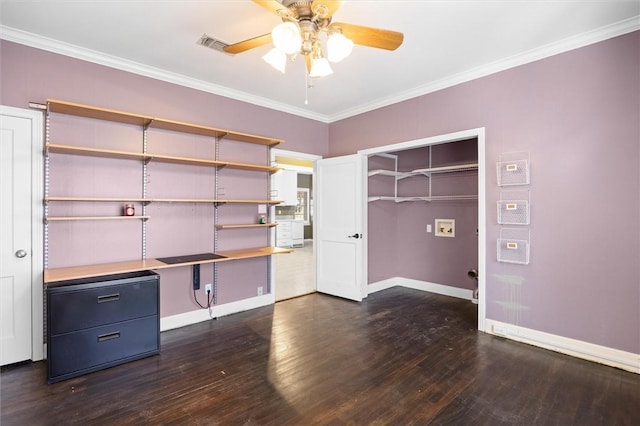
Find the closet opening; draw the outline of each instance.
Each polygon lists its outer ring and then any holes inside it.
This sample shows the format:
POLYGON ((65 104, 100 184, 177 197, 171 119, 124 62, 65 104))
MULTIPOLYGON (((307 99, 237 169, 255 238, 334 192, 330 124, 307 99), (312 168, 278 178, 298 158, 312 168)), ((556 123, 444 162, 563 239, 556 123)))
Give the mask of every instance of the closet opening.
POLYGON ((484 241, 484 128, 361 151, 368 158, 368 204, 367 209, 368 233, 368 282, 369 293, 398 285, 464 299, 478 305, 478 328, 484 330, 484 268, 485 264, 484 241))

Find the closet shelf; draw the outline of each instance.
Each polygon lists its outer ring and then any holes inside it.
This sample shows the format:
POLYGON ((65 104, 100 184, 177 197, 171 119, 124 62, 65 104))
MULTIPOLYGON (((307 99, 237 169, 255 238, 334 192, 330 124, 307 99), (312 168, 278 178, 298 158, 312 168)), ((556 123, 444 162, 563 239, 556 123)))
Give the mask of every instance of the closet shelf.
POLYGON ((408 173, 404 172, 400 172, 391 170, 381 169, 377 169, 375 170, 371 170, 367 173, 369 177, 378 175, 383 176, 387 176, 394 177, 398 178, 403 177, 408 173))
POLYGON ((138 260, 70 267, 48 269, 44 271, 44 284, 49 283, 74 279, 94 277, 98 276, 132 272, 170 268, 200 264, 219 262, 269 256, 279 254, 291 253, 294 250, 274 247, 259 247, 239 250, 223 251, 215 253, 226 257, 201 261, 172 264, 164 263, 156 259, 138 260))
POLYGON ((428 176, 434 174, 448 173, 468 171, 474 171, 478 169, 478 163, 471 163, 467 164, 457 165, 436 167, 412 170, 411 172, 398 172, 399 176, 397 177, 400 179, 407 177, 419 175, 424 175, 428 176))
POLYGON ((465 200, 477 200, 479 196, 475 195, 447 195, 445 196, 436 196, 424 197, 420 196, 410 197, 406 197, 398 196, 400 197, 386 196, 369 196, 368 199, 369 202, 378 201, 393 201, 397 203, 419 201, 431 202, 434 201, 442 201, 465 200))
POLYGON ((58 144, 47 144, 46 148, 48 152, 55 153, 96 157, 107 158, 126 159, 144 161, 152 161, 166 163, 201 166, 214 167, 227 167, 236 169, 274 173, 282 169, 278 167, 264 166, 246 163, 241 163, 185 157, 174 156, 146 153, 139 153, 115 150, 91 148, 58 144))
POLYGON ((269 146, 274 146, 282 143, 282 140, 211 127, 137 114, 115 110, 84 105, 60 100, 48 99, 47 104, 49 111, 64 114, 141 126, 142 127, 154 128, 217 138, 224 138, 237 141, 269 146))

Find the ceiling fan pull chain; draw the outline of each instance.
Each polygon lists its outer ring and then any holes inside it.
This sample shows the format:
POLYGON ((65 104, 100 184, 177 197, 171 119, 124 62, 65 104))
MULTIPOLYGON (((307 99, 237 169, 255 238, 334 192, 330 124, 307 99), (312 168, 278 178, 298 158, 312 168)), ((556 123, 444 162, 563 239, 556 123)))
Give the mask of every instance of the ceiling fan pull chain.
POLYGON ((308 72, 305 68, 305 74, 304 72, 305 78, 305 99, 304 104, 307 105, 308 105, 308 93, 309 81, 308 72))

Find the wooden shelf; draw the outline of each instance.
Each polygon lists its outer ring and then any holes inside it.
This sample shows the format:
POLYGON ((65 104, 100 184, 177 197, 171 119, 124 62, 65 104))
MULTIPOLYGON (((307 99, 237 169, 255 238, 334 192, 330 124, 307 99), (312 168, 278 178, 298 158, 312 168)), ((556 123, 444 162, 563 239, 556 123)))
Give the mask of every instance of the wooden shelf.
POLYGON ((115 110, 96 107, 52 99, 48 99, 47 103, 49 111, 59 113, 83 117, 110 121, 166 130, 212 137, 217 138, 224 138, 242 142, 270 146, 274 146, 284 142, 279 139, 270 138, 206 126, 165 119, 115 110))
POLYGON ((172 156, 147 153, 138 153, 123 151, 82 147, 76 146, 57 144, 49 144, 45 146, 49 152, 65 154, 107 158, 126 159, 142 161, 152 161, 166 163, 190 165, 213 167, 226 167, 245 170, 274 173, 282 169, 281 168, 245 163, 229 162, 186 157, 172 156))
POLYGON ((124 151, 103 149, 91 148, 57 144, 47 144, 45 147, 49 152, 54 153, 68 154, 95 157, 126 159, 137 160, 141 161, 145 160, 145 154, 128 152, 124 151))
POLYGON ((168 198, 139 198, 113 197, 77 197, 55 196, 49 196, 44 198, 44 202, 129 202, 158 203, 200 203, 219 204, 234 203, 257 204, 279 204, 283 202, 282 200, 243 199, 198 199, 168 198))
POLYGON ((220 225, 216 225, 216 229, 229 229, 248 228, 269 227, 273 227, 277 226, 277 223, 267 223, 265 224, 232 224, 220 225))
POLYGON ((269 256, 279 254, 291 253, 294 250, 275 247, 260 247, 247 249, 218 252, 218 254, 226 257, 222 258, 192 262, 188 262, 176 264, 167 264, 155 259, 127 261, 101 264, 72 267, 48 269, 44 271, 44 283, 49 283, 74 279, 86 278, 107 275, 140 271, 162 269, 193 265, 244 259, 269 256))
POLYGON ((137 219, 146 220, 150 218, 149 216, 59 216, 55 217, 48 217, 44 220, 48 222, 57 221, 85 221, 108 220, 135 220, 137 219))
POLYGON ((116 197, 112 198, 108 197, 77 197, 55 196, 48 196, 44 198, 45 202, 106 202, 149 202, 150 200, 142 198, 138 198, 134 197, 130 198, 122 197, 116 197))
POLYGON ((282 203, 282 200, 270 200, 248 199, 179 199, 157 198, 150 199, 145 199, 144 202, 154 202, 177 203, 202 203, 225 204, 229 203, 240 204, 278 204, 282 203))
MULTIPOLYGON (((274 205, 282 203, 282 200, 243 199, 198 199, 168 198, 139 198, 111 197, 76 197, 54 196, 49 196, 44 198, 45 203, 52 202, 138 202, 147 204, 152 203, 189 203, 212 204, 217 206, 227 204, 263 204, 274 205)), ((110 216, 108 217, 92 218, 56 217, 52 217, 47 220, 51 221, 60 220, 91 220, 127 218, 132 217, 120 216, 110 216)), ((133 218, 143 218, 143 216, 133 216, 133 218)))

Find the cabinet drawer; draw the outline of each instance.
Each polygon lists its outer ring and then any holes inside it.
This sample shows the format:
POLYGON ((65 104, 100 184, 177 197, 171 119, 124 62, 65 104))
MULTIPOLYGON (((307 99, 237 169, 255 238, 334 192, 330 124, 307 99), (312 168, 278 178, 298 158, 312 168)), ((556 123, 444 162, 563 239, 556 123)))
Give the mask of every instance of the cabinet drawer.
POLYGON ((100 283, 89 286, 73 286, 53 288, 49 289, 48 304, 50 333, 54 335, 85 329, 111 323, 158 314, 158 279, 147 280, 115 285, 107 285, 100 283))
POLYGON ((48 377, 50 383, 65 379, 159 353, 159 317, 155 315, 148 317, 127 321, 60 335, 50 336, 50 342, 48 346, 48 377))

